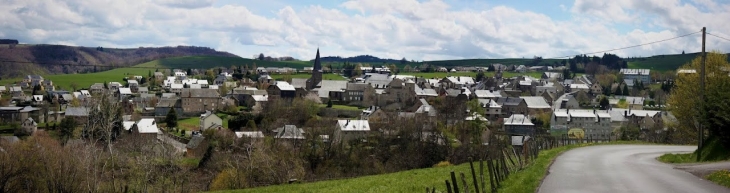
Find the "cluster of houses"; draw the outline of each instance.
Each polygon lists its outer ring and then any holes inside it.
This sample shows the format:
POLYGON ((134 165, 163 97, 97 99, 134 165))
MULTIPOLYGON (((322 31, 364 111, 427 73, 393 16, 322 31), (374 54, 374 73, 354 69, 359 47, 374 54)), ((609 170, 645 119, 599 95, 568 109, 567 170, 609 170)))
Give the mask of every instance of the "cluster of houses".
MULTIPOLYGON (((222 119, 211 112, 231 106, 243 106, 259 112, 268 102, 276 100, 290 101, 296 98, 316 96, 323 102, 365 108, 356 119, 341 119, 337 121, 335 134, 331 136, 318 136, 324 140, 347 141, 364 136, 370 132, 388 126, 388 122, 396 118, 416 118, 422 122, 425 131, 434 133, 438 110, 428 102, 440 97, 463 104, 470 100, 476 100, 483 109, 484 114, 469 113, 465 108, 456 110, 463 111, 455 121, 482 121, 486 124, 501 123, 502 128, 496 128, 514 136, 528 136, 535 135, 538 125, 533 124, 532 119, 544 113, 551 113, 550 132, 558 134, 568 134, 570 130, 579 129, 587 136, 595 138, 609 138, 615 129, 632 123, 643 129, 662 128, 664 122, 671 118, 671 114, 661 111, 643 110, 644 97, 617 96, 609 101, 612 107, 607 110, 595 110, 598 103, 597 94, 603 91, 601 85, 584 75, 569 79, 562 77, 562 73, 553 71, 548 67, 533 69, 518 65, 514 70, 545 70, 541 77, 522 76, 509 78, 501 77, 507 67, 499 64, 494 65, 496 72, 494 76, 479 80, 466 76, 451 76, 439 78, 426 78, 408 75, 391 75, 388 68, 361 67, 365 74, 350 80, 322 80, 323 70, 318 50, 313 67, 304 70, 311 73, 311 78, 294 78, 290 81, 274 81, 268 76, 255 80, 268 86, 260 89, 254 84, 241 84, 232 81, 231 73, 221 72, 212 83, 189 77, 185 71, 174 69, 174 76, 166 76, 159 72, 154 72, 154 78, 162 82, 165 92, 151 93, 147 87, 143 87, 134 79, 127 80, 126 84, 115 82, 91 84, 88 90, 70 91, 49 90, 48 94, 32 100, 43 101, 56 100, 65 104, 73 100, 83 101, 100 93, 107 92, 130 108, 142 110, 143 119, 124 121, 125 130, 157 136, 163 135, 155 124, 173 109, 181 117, 200 116, 200 131, 213 128, 223 128, 222 119), (620 100, 629 104, 628 108, 617 108, 620 100), (223 85, 231 89, 224 93, 220 92, 223 85)), ((42 112, 37 107, 27 106, 23 107, 0 107, 0 117, 1 121, 50 120, 58 121, 64 117, 88 117, 88 108, 67 106, 64 110, 42 112)), ((274 137, 290 140, 304 139, 304 129, 294 125, 286 125, 273 131, 274 137)), ((621 69, 625 79, 649 82, 649 69, 621 69)), ((255 70, 262 75, 291 72, 292 68, 266 68, 260 67, 255 70)), ((197 147, 205 140, 196 134, 188 143, 189 153, 199 154, 197 147)), ((261 138, 266 134, 260 131, 236 131, 236 137, 261 138)), ((52 83, 39 76, 28 76, 28 85, 52 83)), ((16 87, 7 89, 0 87, 1 92, 16 95, 16 87)))

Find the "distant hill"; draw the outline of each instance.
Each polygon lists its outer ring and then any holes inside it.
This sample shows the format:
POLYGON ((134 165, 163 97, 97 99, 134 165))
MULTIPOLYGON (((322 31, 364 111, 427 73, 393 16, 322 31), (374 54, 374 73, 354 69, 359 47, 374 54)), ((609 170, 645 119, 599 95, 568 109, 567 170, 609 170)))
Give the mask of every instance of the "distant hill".
POLYGON ((289 67, 298 69, 302 69, 304 67, 311 67, 314 63, 307 61, 266 61, 250 59, 238 57, 216 56, 186 56, 182 57, 173 57, 155 60, 138 65, 135 67, 150 68, 173 68, 186 69, 190 68, 195 69, 206 69, 220 67, 230 68, 232 66, 244 66, 248 65, 252 69, 254 64, 258 67, 289 67))
MULTIPOLYGON (((701 55, 698 53, 685 53, 687 54, 665 55, 658 55, 649 57, 635 58, 628 58, 628 64, 629 68, 636 68, 649 69, 661 71, 675 70, 685 64, 690 62, 694 59, 701 55)), ((728 54, 728 62, 730 62, 730 54, 728 54)))
POLYGON ((323 62, 334 62, 339 63, 343 62, 358 63, 386 63, 391 64, 400 63, 401 61, 402 60, 390 59, 382 59, 374 56, 366 55, 361 55, 359 56, 343 58, 339 56, 332 56, 322 57, 320 60, 323 62))
POLYGON ((0 45, 0 66, 4 70, 0 70, 0 77, 5 78, 10 78, 23 76, 29 74, 52 74, 79 73, 109 70, 109 67, 98 67, 105 66, 124 67, 131 66, 158 59, 172 57, 202 55, 241 58, 237 56, 226 52, 220 52, 210 48, 204 47, 185 46, 169 47, 120 49, 96 47, 78 47, 59 45, 29 45, 22 44, 18 45, 0 45))

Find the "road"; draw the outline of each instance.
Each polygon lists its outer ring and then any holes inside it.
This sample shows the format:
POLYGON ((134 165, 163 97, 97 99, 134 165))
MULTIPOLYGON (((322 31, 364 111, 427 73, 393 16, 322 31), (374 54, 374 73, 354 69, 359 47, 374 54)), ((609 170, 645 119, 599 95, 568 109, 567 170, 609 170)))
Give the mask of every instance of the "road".
POLYGON ((600 145, 580 148, 568 151, 558 157, 549 169, 549 173, 542 183, 538 191, 544 193, 558 192, 563 193, 584 193, 619 192, 624 193, 628 192, 647 193, 652 192, 677 193, 730 192, 730 189, 717 185, 712 182, 702 179, 682 170, 674 169, 672 165, 659 162, 655 158, 668 152, 693 152, 697 147, 687 146, 641 145, 600 145))

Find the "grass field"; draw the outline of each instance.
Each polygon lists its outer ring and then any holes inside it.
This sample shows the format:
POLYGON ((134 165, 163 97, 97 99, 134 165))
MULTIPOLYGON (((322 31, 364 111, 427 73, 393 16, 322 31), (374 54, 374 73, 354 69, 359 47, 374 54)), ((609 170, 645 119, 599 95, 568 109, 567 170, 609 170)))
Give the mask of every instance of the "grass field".
POLYGON ((705 178, 720 185, 730 188, 730 171, 726 170, 721 170, 714 172, 706 176, 705 178))
POLYGON ((224 67, 228 68, 232 66, 243 66, 248 65, 251 69, 255 63, 257 67, 289 67, 297 69, 301 69, 304 67, 308 67, 314 65, 309 61, 286 61, 282 62, 274 61, 263 61, 244 58, 213 56, 188 56, 186 57, 175 57, 156 60, 137 65, 138 67, 157 68, 176 68, 185 69, 189 68, 198 69, 206 69, 218 67, 224 67))
MULTIPOLYGON (((427 73, 419 72, 411 73, 413 72, 410 72, 406 73, 399 73, 399 75, 412 75, 417 77, 430 78, 443 78, 449 76, 465 76, 476 77, 477 73, 478 72, 453 72, 455 73, 447 72, 435 72, 427 73)), ((514 77, 516 76, 527 75, 529 76, 538 78, 542 76, 542 72, 532 72, 522 73, 508 72, 504 72, 503 75, 506 78, 514 77)), ((494 76, 494 72, 485 72, 485 77, 490 77, 494 76)))
MULTIPOLYGON (((324 79, 322 80, 348 80, 341 76, 342 75, 329 73, 327 74, 323 74, 322 78, 324 79)), ((311 74, 303 73, 299 73, 297 74, 290 74, 291 78, 310 78, 311 76, 311 74)), ((271 75, 271 77, 277 80, 283 80, 283 77, 286 75, 278 74, 275 74, 271 75)))
MULTIPOLYGON (((350 110, 360 110, 365 108, 360 108, 355 106, 339 105, 332 105, 331 109, 332 107, 333 109, 350 110)), ((322 108, 326 108, 327 104, 320 104, 321 109, 322 108)))
MULTIPOLYGON (((112 70, 94 73, 82 74, 68 74, 48 75, 43 77, 46 79, 52 80, 57 87, 57 91, 59 86, 63 89, 71 90, 71 83, 76 83, 79 89, 84 88, 89 88, 93 83, 113 82, 111 81, 124 83, 123 78, 132 75, 136 75, 147 76, 150 69, 153 73, 156 69, 132 68, 120 68, 112 70)), ((0 85, 4 85, 20 81, 22 79, 9 79, 7 80, 3 79, 0 83, 0 85)))

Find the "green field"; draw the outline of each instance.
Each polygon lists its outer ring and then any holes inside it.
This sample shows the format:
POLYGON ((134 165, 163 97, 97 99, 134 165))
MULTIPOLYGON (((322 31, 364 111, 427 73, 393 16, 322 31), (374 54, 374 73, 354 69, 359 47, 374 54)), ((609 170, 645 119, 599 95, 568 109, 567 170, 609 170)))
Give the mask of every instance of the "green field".
MULTIPOLYGON (((410 72, 406 73, 399 73, 399 75, 412 75, 417 77, 430 78, 441 78, 449 76, 465 76, 476 77, 477 73, 478 72, 453 72, 455 73, 447 72, 434 72, 428 73, 418 72, 412 73, 414 72, 410 72)), ((506 78, 514 77, 516 76, 527 75, 529 76, 538 78, 542 76, 542 72, 532 72, 522 73, 508 72, 504 72, 503 75, 506 78)), ((485 72, 485 77, 490 77, 494 76, 494 72, 485 72)))
MULTIPOLYGON (((132 68, 118 68, 111 70, 102 72, 82 74, 64 74, 50 75, 42 76, 46 79, 52 80, 57 87, 57 90, 59 86, 63 89, 71 90, 71 83, 76 83, 79 89, 84 88, 89 88, 93 83, 113 82, 111 81, 117 82, 124 83, 123 78, 132 75, 136 75, 147 76, 150 69, 153 73, 156 69, 132 68)), ((4 85, 20 81, 22 79, 3 79, 0 83, 0 85, 4 85)))
MULTIPOLYGON (((506 65, 526 65, 532 62, 534 60, 531 58, 510 58, 506 59, 473 59, 453 60, 431 61, 424 62, 433 65, 446 67, 461 66, 481 66, 485 67, 491 64, 499 63, 506 65)), ((563 59, 545 59, 540 62, 541 65, 548 65, 552 64, 556 62, 561 62, 563 59)))
MULTIPOLYGON (((322 78, 324 79, 322 80, 348 80, 341 76, 342 75, 329 73, 327 74, 323 74, 322 78)), ((311 76, 311 74, 305 73, 299 73, 297 74, 290 74, 291 78, 310 78, 311 76)), ((271 75, 271 77, 277 80, 283 80, 283 77, 286 75, 280 74, 275 74, 271 75)))
POLYGON ((257 67, 289 67, 297 69, 301 69, 304 67, 309 67, 313 65, 311 61, 286 61, 282 62, 276 61, 263 61, 244 58, 213 56, 188 56, 186 57, 175 57, 156 60, 138 65, 138 67, 157 68, 176 68, 185 69, 189 68, 196 69, 206 69, 218 67, 224 67, 229 68, 232 66, 244 66, 248 65, 251 69, 255 63, 257 67))

